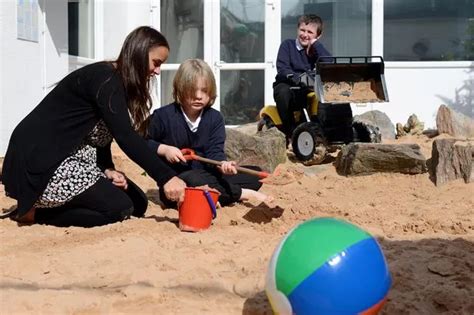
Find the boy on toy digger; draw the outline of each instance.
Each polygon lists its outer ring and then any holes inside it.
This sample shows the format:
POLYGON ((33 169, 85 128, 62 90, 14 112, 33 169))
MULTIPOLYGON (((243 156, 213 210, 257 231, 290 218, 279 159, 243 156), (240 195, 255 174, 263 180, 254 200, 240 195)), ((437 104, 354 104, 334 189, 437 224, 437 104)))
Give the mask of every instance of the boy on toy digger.
POLYGON ((350 142, 381 142, 380 128, 372 124, 354 120, 350 103, 361 103, 388 102, 387 88, 385 83, 383 58, 379 56, 332 56, 318 40, 322 34, 322 19, 315 15, 304 15, 298 19, 297 38, 284 40, 280 46, 277 58, 277 74, 273 87, 276 106, 268 105, 261 108, 258 129, 276 127, 286 135, 287 145, 291 143, 292 150, 297 159, 309 165, 321 163, 326 157, 327 152, 350 142))
POLYGON ((322 34, 323 24, 322 20, 318 15, 311 14, 301 16, 298 20, 297 35, 296 39, 287 39, 282 42, 278 52, 276 65, 277 67, 277 74, 273 85, 274 97, 279 116, 282 122, 281 131, 285 133, 287 140, 289 144, 293 131, 296 127, 294 112, 297 108, 298 104, 307 104, 306 98, 309 91, 313 89, 313 85, 304 84, 301 75, 315 69, 315 64, 319 57, 326 56, 330 56, 330 54, 318 40, 322 34))

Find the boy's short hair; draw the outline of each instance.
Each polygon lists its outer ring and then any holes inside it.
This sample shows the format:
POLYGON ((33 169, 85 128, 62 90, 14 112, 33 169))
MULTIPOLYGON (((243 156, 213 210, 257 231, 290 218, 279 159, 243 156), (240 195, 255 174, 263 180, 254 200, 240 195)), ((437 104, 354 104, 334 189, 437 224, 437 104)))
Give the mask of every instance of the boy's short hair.
POLYGON ((299 27, 302 23, 305 24, 316 24, 317 26, 317 36, 320 36, 322 32, 323 28, 323 23, 322 19, 318 16, 314 14, 306 14, 308 15, 303 15, 298 19, 298 23, 297 27, 299 27))
POLYGON ((213 104, 217 96, 215 91, 217 91, 215 78, 211 68, 206 62, 200 59, 189 59, 180 64, 173 81, 173 97, 176 103, 182 104, 185 99, 194 97, 196 88, 197 78, 203 77, 207 84, 207 92, 210 98, 209 107, 213 104))

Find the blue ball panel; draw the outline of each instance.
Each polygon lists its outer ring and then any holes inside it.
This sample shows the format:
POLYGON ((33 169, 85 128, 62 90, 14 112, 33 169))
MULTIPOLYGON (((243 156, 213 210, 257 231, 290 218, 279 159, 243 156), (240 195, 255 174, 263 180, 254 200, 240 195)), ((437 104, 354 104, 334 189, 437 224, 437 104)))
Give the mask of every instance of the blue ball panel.
POLYGON ((391 279, 386 261, 378 244, 374 238, 368 238, 353 245, 329 260, 298 285, 288 297, 293 309, 293 313, 298 315, 309 314, 355 314, 365 310, 376 304, 386 296, 391 285, 391 279))

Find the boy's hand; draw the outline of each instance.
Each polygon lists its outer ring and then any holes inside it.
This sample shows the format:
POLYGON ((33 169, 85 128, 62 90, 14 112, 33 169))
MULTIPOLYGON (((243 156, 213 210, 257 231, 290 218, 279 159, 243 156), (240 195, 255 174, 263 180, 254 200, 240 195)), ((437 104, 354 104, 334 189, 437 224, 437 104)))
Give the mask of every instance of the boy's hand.
POLYGON ((182 152, 176 147, 168 145, 162 144, 160 144, 157 151, 158 155, 163 156, 164 156, 169 163, 178 163, 182 162, 186 163, 186 159, 184 157, 182 152))
POLYGON ((311 39, 308 46, 306 48, 306 53, 309 57, 310 56, 313 54, 313 44, 320 38, 318 37, 311 39))
POLYGON ((105 176, 110 180, 111 180, 114 185, 124 190, 128 189, 128 185, 127 180, 123 172, 121 172, 111 169, 106 169, 104 172, 105 176))
POLYGON ((223 161, 219 167, 218 165, 218 168, 221 172, 222 173, 226 175, 232 175, 237 174, 236 163, 235 161, 223 161))

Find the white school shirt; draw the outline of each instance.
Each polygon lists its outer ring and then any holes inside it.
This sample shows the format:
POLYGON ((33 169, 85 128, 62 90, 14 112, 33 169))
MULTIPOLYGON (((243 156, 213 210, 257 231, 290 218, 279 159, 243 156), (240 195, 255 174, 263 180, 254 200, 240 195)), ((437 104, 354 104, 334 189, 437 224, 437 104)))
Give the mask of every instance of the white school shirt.
POLYGON ((195 133, 198 129, 198 128, 201 118, 203 111, 202 109, 198 117, 195 122, 192 122, 185 113, 181 105, 182 112, 184 116, 186 123, 191 131, 191 132, 195 133))

